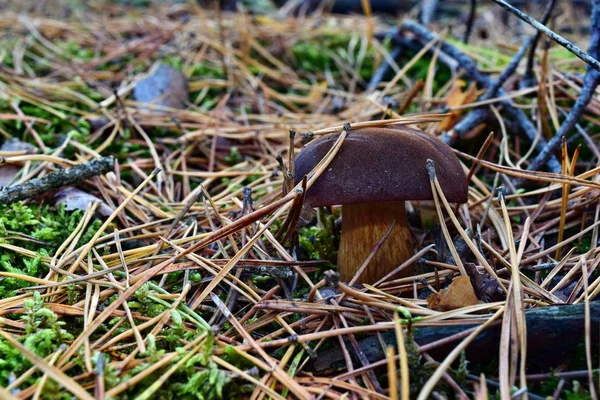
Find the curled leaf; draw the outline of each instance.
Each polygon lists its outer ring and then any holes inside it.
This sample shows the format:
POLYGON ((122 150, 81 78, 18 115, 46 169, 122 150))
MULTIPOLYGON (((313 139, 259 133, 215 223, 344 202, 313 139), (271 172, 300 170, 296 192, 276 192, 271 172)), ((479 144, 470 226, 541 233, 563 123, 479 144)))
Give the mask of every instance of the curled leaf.
MULTIPOLYGON (((467 90, 463 91, 465 85, 464 81, 460 81, 455 82, 450 90, 445 104, 449 107, 455 107, 474 102, 477 97, 477 92, 474 84, 471 84, 467 90)), ((445 117, 440 123, 438 127, 439 132, 450 130, 458 121, 463 111, 461 110, 451 111, 449 116, 445 117)))
POLYGON ((447 311, 478 304, 478 299, 476 296, 472 285, 469 276, 460 276, 453 279, 453 280, 449 287, 431 295, 427 299, 428 307, 433 310, 440 311, 447 311))
POLYGON ((112 209, 104 202, 95 196, 73 187, 67 187, 58 191, 55 195, 54 199, 56 205, 64 204, 67 211, 81 210, 84 211, 90 203, 95 201, 100 203, 97 210, 97 213, 105 217, 106 217, 112 214, 112 209))
POLYGON ((167 65, 160 64, 156 70, 150 75, 136 84, 134 88, 134 97, 138 102, 148 104, 153 104, 165 107, 184 109, 188 100, 188 82, 181 72, 167 65))

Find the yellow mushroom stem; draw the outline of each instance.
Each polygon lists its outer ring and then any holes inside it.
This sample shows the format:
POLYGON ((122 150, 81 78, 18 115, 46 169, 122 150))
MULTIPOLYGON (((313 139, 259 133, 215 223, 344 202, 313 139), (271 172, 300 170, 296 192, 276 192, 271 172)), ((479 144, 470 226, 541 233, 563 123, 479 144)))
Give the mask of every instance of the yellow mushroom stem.
MULTIPOLYGON (((349 282, 354 276, 381 239, 386 233, 395 220, 395 225, 390 235, 366 268, 356 283, 374 283, 386 275, 413 255, 412 238, 406 215, 404 201, 388 201, 384 202, 359 203, 342 206, 342 228, 338 259, 338 270, 342 282, 349 282)), ((404 271, 398 276, 409 276, 412 272, 412 267, 404 271)))

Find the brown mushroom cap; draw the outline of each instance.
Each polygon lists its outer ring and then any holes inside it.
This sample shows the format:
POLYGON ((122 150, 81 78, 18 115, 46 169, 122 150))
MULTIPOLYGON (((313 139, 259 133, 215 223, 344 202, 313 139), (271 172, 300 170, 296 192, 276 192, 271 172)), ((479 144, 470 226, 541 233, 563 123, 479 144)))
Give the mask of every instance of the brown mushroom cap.
MULTIPOLYGON (((429 136, 418 130, 397 126, 398 127, 363 128, 350 131, 338 153, 327 169, 312 186, 307 193, 306 200, 312 206, 338 205, 382 201, 415 200, 431 200, 433 197, 425 162, 430 159, 435 162, 436 174, 448 202, 461 203, 467 202, 467 183, 461 164, 449 146, 436 138, 429 136)), ((295 179, 297 184, 324 157, 339 137, 338 133, 323 136, 311 142, 298 154, 295 164, 295 179)))

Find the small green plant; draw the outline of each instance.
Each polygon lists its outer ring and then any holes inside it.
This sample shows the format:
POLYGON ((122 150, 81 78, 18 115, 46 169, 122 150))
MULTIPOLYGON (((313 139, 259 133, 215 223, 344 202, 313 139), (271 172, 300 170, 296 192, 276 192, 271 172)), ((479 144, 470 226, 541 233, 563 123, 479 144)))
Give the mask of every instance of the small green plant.
POLYGON ((134 296, 137 300, 128 302, 130 308, 136 311, 145 316, 153 317, 158 315, 164 310, 164 306, 153 301, 151 297, 150 284, 145 284, 139 289, 135 292, 134 296))
MULTIPOLYGON (((58 320, 57 315, 52 311, 44 306, 44 302, 39 292, 36 291, 31 298, 24 301, 23 305, 24 313, 21 318, 24 323, 25 334, 17 339, 29 350, 41 357, 46 357, 55 352, 73 338, 63 327, 65 323, 58 320)), ((13 373, 17 376, 27 370, 32 365, 18 350, 3 339, 0 339, 0 384, 5 387, 8 383, 10 374, 13 373)), ((27 380, 28 383, 33 383, 36 379, 33 377, 27 380)))
POLYGON ((56 314, 49 309, 43 306, 43 300, 37 290, 33 295, 33 299, 29 299, 24 302, 25 315, 22 317, 25 322, 25 338, 24 345, 38 355, 44 357, 57 350, 60 345, 67 340, 72 339, 72 336, 62 328, 66 324, 58 319, 56 314))
MULTIPOLYGON (((6 243, 15 245, 25 250, 34 252, 38 255, 32 259, 11 250, 3 250, 0 256, 0 270, 15 274, 31 276, 40 278, 48 272, 48 268, 43 259, 52 256, 59 245, 63 243, 80 222, 82 215, 81 211, 70 212, 65 210, 64 205, 54 208, 47 205, 25 204, 19 202, 0 205, 0 243, 6 243), (30 237, 36 240, 22 240, 23 237, 30 237)), ((0 286, 0 299, 13 296, 16 290, 32 285, 24 280, 11 277, 6 277, 0 286)), ((89 241, 102 224, 101 220, 96 220, 88 225, 78 244, 80 245, 89 241)))
POLYGON ((6 387, 9 382, 9 378, 11 374, 19 375, 31 366, 30 362, 22 356, 18 350, 4 339, 0 337, 0 385, 6 387))
POLYGON ((320 216, 321 226, 304 227, 300 229, 299 242, 300 246, 305 254, 304 258, 314 260, 326 260, 335 265, 337 258, 337 252, 339 245, 339 239, 335 227, 335 214, 327 215, 320 209, 320 216))
POLYGON ((224 161, 228 164, 233 166, 234 165, 238 163, 242 160, 242 156, 239 150, 236 146, 232 146, 230 150, 230 154, 229 155, 224 157, 224 161))

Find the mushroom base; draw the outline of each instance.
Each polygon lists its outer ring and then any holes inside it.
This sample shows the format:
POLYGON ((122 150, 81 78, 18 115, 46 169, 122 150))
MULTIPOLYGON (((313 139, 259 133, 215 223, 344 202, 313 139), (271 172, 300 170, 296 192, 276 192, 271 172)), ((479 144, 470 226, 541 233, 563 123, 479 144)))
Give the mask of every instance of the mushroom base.
MULTIPOLYGON (((390 201, 386 202, 377 202, 342 205, 342 228, 340 244, 338 255, 338 270, 342 281, 349 282, 353 277, 387 231, 392 223, 395 222, 395 226, 387 239, 377 252, 356 283, 365 283, 372 284, 386 275, 412 256, 412 243, 411 232, 407 222, 404 201, 390 201)), ((412 269, 408 269, 399 276, 411 275, 412 269)))

